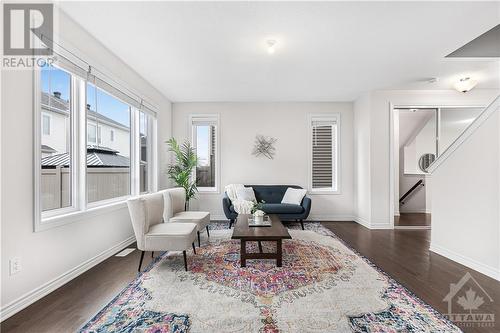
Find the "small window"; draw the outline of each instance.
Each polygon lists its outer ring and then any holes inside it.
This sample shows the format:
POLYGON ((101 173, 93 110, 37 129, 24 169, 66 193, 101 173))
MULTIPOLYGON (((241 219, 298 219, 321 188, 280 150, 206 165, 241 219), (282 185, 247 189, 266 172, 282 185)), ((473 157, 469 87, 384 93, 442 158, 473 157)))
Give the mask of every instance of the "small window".
POLYGON ((191 117, 192 133, 192 142, 196 152, 198 162, 195 173, 197 187, 201 191, 218 191, 218 148, 217 144, 218 140, 217 136, 218 122, 218 116, 208 115, 207 116, 191 117))
POLYGON ((50 120, 51 122, 50 116, 46 115, 43 115, 42 118, 42 131, 43 135, 50 135, 51 124, 50 120))
POLYGON ((97 132, 96 125, 91 124, 87 124, 87 138, 88 144, 97 144, 97 132))
POLYGON ((339 123, 337 116, 313 116, 310 122, 311 144, 311 182, 310 187, 312 192, 317 191, 334 192, 338 191, 338 135, 337 135, 339 123))
POLYGON ((114 133, 115 135, 114 130, 110 130, 110 141, 113 142, 114 142, 114 133))

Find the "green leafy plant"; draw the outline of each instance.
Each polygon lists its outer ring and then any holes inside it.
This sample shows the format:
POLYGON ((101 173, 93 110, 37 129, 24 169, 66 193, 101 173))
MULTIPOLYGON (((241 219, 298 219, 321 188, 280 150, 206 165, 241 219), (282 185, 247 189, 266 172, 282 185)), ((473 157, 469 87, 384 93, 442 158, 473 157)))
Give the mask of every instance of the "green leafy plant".
POLYGON ((253 214, 258 210, 263 210, 263 204, 265 204, 265 201, 263 200, 259 201, 261 202, 253 201, 253 203, 254 203, 252 208, 251 210, 251 214, 253 214))
POLYGON ((190 200, 195 197, 195 196, 198 191, 194 177, 192 177, 193 171, 197 165, 197 157, 194 149, 189 141, 185 141, 182 145, 178 144, 174 137, 167 141, 170 152, 174 153, 175 158, 175 162, 168 165, 168 169, 167 172, 169 177, 176 185, 185 189, 186 197, 186 210, 188 209, 190 200))

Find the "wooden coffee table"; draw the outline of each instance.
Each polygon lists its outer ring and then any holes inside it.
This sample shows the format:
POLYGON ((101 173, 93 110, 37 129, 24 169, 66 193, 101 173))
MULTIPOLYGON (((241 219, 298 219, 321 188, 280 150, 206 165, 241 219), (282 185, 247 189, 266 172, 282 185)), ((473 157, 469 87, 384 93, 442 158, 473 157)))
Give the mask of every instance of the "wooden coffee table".
POLYGON ((231 239, 240 239, 241 243, 240 257, 241 261, 241 267, 246 267, 246 259, 275 259, 278 267, 282 267, 282 239, 292 239, 286 227, 285 228, 277 215, 271 215, 269 216, 272 222, 272 226, 268 227, 248 227, 248 219, 251 215, 240 214, 237 218, 231 239), (263 253, 262 248, 261 241, 275 241, 277 244, 277 253, 263 253), (259 245, 259 253, 246 253, 246 243, 250 241, 257 241, 259 245))

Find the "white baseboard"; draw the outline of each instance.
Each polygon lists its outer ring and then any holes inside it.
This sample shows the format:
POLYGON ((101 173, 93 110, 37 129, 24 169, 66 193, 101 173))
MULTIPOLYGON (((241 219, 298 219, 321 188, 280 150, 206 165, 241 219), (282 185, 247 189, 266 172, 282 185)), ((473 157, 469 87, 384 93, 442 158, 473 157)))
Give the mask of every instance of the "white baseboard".
POLYGON ((393 229, 393 227, 389 224, 391 223, 384 222, 386 221, 382 222, 369 221, 359 216, 355 218, 355 222, 356 222, 369 229, 374 230, 378 230, 393 229))
POLYGON ((463 255, 447 249, 443 247, 436 244, 431 243, 430 247, 430 251, 431 251, 447 258, 481 273, 499 281, 500 281, 500 269, 495 268, 463 255))
POLYGON ((355 217, 354 221, 363 226, 369 229, 370 229, 370 222, 367 220, 361 217, 357 216, 358 217, 355 217))
POLYGON ((400 210, 400 213, 427 213, 431 213, 428 210, 424 209, 409 209, 407 210, 400 210))
POLYGON ((384 230, 393 229, 393 225, 392 227, 391 224, 386 222, 372 222, 370 226, 370 229, 375 230, 384 230))
POLYGON ((84 262, 46 283, 36 288, 4 306, 0 310, 0 323, 38 300, 52 292, 83 273, 116 253, 126 247, 135 242, 135 236, 131 236, 117 244, 84 262))

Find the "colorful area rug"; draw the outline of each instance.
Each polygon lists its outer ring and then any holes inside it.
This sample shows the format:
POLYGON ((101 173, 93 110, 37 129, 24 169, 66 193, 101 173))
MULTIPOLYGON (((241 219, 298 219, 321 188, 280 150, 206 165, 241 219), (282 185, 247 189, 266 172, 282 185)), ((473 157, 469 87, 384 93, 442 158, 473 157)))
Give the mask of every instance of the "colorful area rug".
MULTIPOLYGON (((160 256, 121 293, 82 328, 82 332, 261 332, 461 332, 458 328, 351 249, 332 233, 318 223, 308 223, 306 231, 292 229, 290 233, 293 239, 283 241, 283 268, 276 268, 274 260, 247 260, 247 268, 241 268, 239 260, 239 241, 229 239, 233 230, 223 229, 219 223, 212 229, 210 239, 206 240, 195 256, 191 251, 188 258, 189 272, 184 271, 183 258, 179 253, 165 253, 160 256)), ((273 244, 263 242, 264 251, 273 251, 273 244)), ((248 250, 258 251, 258 245, 250 243, 248 250)))

